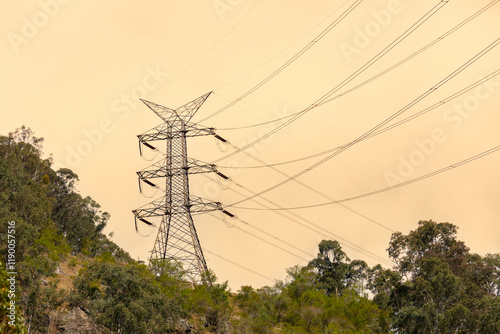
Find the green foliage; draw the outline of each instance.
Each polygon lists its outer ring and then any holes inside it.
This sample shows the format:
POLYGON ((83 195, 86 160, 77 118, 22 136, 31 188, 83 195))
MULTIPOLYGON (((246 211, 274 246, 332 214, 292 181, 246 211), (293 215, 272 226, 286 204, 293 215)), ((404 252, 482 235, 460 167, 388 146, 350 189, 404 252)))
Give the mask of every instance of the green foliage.
POLYGON ((164 274, 161 278, 154 275, 143 265, 133 264, 124 264, 102 260, 87 264, 80 272, 79 276, 75 281, 75 290, 70 299, 72 305, 80 307, 88 311, 91 316, 99 323, 113 331, 127 333, 164 333, 173 331, 178 319, 186 315, 183 307, 185 300, 179 290, 180 285, 178 280, 173 280, 164 274))
POLYGON ((483 259, 484 263, 490 270, 489 279, 486 280, 486 286, 488 295, 493 296, 500 297, 500 253, 498 254, 487 254, 483 259))
POLYGON ((327 240, 322 240, 318 246, 319 250, 318 256, 310 262, 310 266, 314 267, 318 274, 320 286, 326 290, 327 294, 332 295, 332 294, 341 295, 343 290, 347 287, 346 281, 345 280, 350 269, 349 262, 350 260, 342 249, 340 245, 337 241, 327 240))
POLYGON ((223 331, 228 324, 231 311, 229 300, 228 282, 221 283, 217 283, 217 278, 214 272, 210 270, 202 274, 202 280, 204 284, 195 286, 188 294, 188 300, 187 309, 204 318, 205 325, 210 330, 223 331))
POLYGON ((51 169, 52 159, 43 159, 41 145, 44 139, 35 137, 30 129, 23 126, 7 136, 0 136, 0 216, 3 225, 7 220, 15 220, 27 233, 23 234, 23 240, 28 247, 19 246, 18 254, 21 259, 37 240, 39 244, 47 246, 52 243, 61 249, 48 249, 51 255, 57 257, 57 253, 67 253, 68 247, 77 252, 84 251, 93 256, 99 255, 100 251, 99 246, 104 244, 99 239, 109 217, 108 213, 101 211, 99 204, 89 197, 84 198, 74 190, 79 177, 69 169, 61 169, 57 172, 51 169), (56 237, 60 240, 48 240, 56 237), (51 231, 41 231, 47 228, 51 231), (31 227, 22 226, 27 224, 31 227))
POLYGON ((40 236, 35 240, 35 245, 43 248, 39 251, 41 252, 47 253, 48 257, 55 262, 59 262, 63 258, 70 253, 71 247, 67 243, 66 239, 60 234, 55 226, 52 224, 50 226, 41 230, 40 236))
POLYGON ((68 264, 69 268, 75 268, 78 263, 79 265, 79 262, 77 258, 73 257, 69 259, 68 264))
POLYGON ((419 261, 424 257, 435 257, 449 264, 451 270, 456 273, 463 269, 466 262, 466 256, 469 250, 463 242, 456 240, 457 227, 449 223, 436 223, 432 221, 420 221, 418 229, 411 232, 406 236, 399 232, 393 234, 388 249, 389 255, 396 263, 401 274, 410 278, 417 275, 419 261))
MULTIPOLYGON (((283 333, 387 333, 389 320, 388 311, 381 311, 376 304, 364 296, 360 296, 356 290, 344 287, 341 294, 330 293, 324 286, 325 280, 321 279, 320 274, 311 266, 303 267, 295 266, 288 270, 288 279, 286 283, 278 282, 272 287, 267 287, 255 290, 248 286, 243 287, 234 298, 234 303, 238 310, 239 319, 233 323, 239 333, 273 333, 279 331, 283 333)), ((359 268, 364 268, 363 263, 354 263, 352 276, 347 272, 344 277, 338 276, 341 282, 352 279, 360 272, 359 268)), ((337 254, 343 254, 340 245, 336 250, 337 254)), ((322 243, 326 244, 333 245, 333 243, 322 243)))
MULTIPOLYGON (((7 228, 6 224, 10 221, 16 221, 16 269, 18 273, 19 291, 19 302, 24 312, 27 326, 30 332, 37 333, 46 332, 49 320, 49 313, 63 304, 67 296, 48 278, 54 275, 59 262, 71 252, 86 251, 88 255, 105 257, 110 254, 121 261, 131 261, 130 257, 114 243, 108 240, 101 233, 109 218, 109 214, 101 210, 99 205, 89 197, 84 198, 76 192, 75 187, 78 176, 69 169, 62 169, 56 172, 51 168, 52 159, 42 159, 42 148, 43 138, 37 138, 29 128, 24 126, 7 136, 0 136, 0 226, 4 232, 7 228)), ((6 253, 6 233, 0 233, 0 251, 3 257, 6 253)))
POLYGON ((242 286, 241 289, 234 298, 233 303, 240 309, 239 316, 239 320, 234 323, 240 333, 271 333, 273 326, 280 322, 281 318, 284 313, 284 309, 279 306, 286 306, 286 302, 280 303, 278 297, 281 293, 275 289, 267 287, 255 291, 251 286, 242 286))
POLYGON ((396 264, 396 270, 392 271, 374 267, 370 281, 370 288, 375 295, 374 299, 380 307, 391 310, 394 320, 392 324, 393 328, 401 332, 410 333, 471 333, 475 332, 488 333, 499 328, 500 324, 499 317, 491 316, 491 311, 496 307, 498 300, 498 256, 490 255, 484 258, 476 254, 471 254, 463 242, 456 240, 457 227, 448 223, 436 223, 432 221, 421 221, 416 230, 404 235, 399 232, 393 234, 388 250, 390 256, 396 264))
MULTIPOLYGON (((350 332, 355 333, 378 333, 387 321, 387 313, 378 309, 377 305, 363 296, 358 295, 357 291, 351 288, 344 287, 339 295, 332 293, 323 288, 323 282, 320 278, 315 280, 313 275, 318 275, 310 268, 302 268, 296 267, 288 272, 291 280, 285 287, 284 292, 290 295, 290 303, 285 318, 285 332, 324 333, 350 332)), ((336 250, 337 254, 344 258, 340 246, 336 250)), ((339 276, 341 281, 345 281, 348 277, 348 271, 343 278, 339 276)))
POLYGON ((336 241, 321 241, 318 256, 305 267, 296 266, 288 270, 289 280, 272 288, 254 290, 250 287, 243 287, 234 299, 239 318, 234 325, 241 333, 272 333, 278 331, 285 333, 385 333, 392 331, 406 333, 500 333, 499 298, 500 254, 489 254, 484 257, 470 253, 464 243, 456 239, 457 227, 451 224, 421 221, 416 230, 404 235, 398 232, 393 234, 388 251, 396 265, 395 269, 386 269, 379 265, 370 268, 361 260, 350 261, 336 241), (371 290, 374 299, 368 300, 364 288, 371 290), (272 308, 279 299, 281 308, 272 308))

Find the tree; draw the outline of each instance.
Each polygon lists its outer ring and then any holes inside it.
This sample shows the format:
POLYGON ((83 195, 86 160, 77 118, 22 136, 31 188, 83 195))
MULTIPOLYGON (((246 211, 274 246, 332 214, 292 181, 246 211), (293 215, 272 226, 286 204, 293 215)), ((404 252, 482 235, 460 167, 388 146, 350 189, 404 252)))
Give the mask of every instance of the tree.
MULTIPOLYGON (((282 290, 287 297, 286 311, 282 317, 284 325, 283 332, 288 333, 382 333, 388 332, 388 312, 380 310, 377 305, 366 297, 358 295, 357 291, 348 287, 344 287, 340 296, 334 293, 328 294, 315 268, 310 266, 304 267, 295 266, 288 270, 289 280, 282 290)), ((350 273, 346 272, 345 277, 339 277, 340 282, 348 282, 350 273)), ((336 253, 341 256, 336 259, 345 258, 337 247, 336 253)), ((356 263, 355 268, 363 267, 361 263, 356 263)))
POLYGON ((329 294, 341 295, 342 291, 347 287, 347 283, 346 279, 348 275, 350 268, 349 264, 350 260, 337 241, 327 240, 322 240, 318 246, 319 252, 316 258, 310 261, 309 265, 313 267, 318 274, 318 278, 321 288, 325 289, 328 295, 329 294))
POLYGON ((398 232, 392 234, 388 250, 389 256, 396 264, 398 271, 407 278, 412 278, 417 272, 420 259, 427 257, 435 257, 449 264, 451 270, 455 273, 460 272, 464 267, 466 263, 466 254, 468 254, 469 249, 463 242, 456 240, 457 227, 449 223, 436 223, 431 220, 429 221, 419 221, 417 230, 411 232, 406 236, 398 232))
POLYGON ((176 288, 172 287, 174 281, 164 273, 160 278, 148 270, 145 265, 131 264, 122 264, 103 255, 98 261, 91 261, 83 268, 75 282, 75 287, 70 299, 71 305, 85 309, 98 323, 113 331, 124 333, 162 333, 174 331, 178 319, 186 316, 183 293, 187 286, 176 285, 176 288))
POLYGON ((194 286, 191 294, 190 292, 188 303, 188 309, 194 312, 205 319, 205 325, 210 329, 224 332, 229 324, 229 319, 231 312, 231 307, 229 301, 229 295, 228 282, 221 283, 217 283, 217 278, 215 274, 211 269, 201 274, 203 284, 194 286))
POLYGON ((281 321, 285 309, 283 306, 283 296, 277 289, 270 287, 265 287, 255 290, 250 286, 242 286, 233 300, 234 305, 236 305, 239 312, 237 316, 237 320, 233 323, 238 333, 271 333, 274 326, 281 321))
POLYGON ((491 279, 487 282, 488 286, 488 294, 496 297, 500 297, 500 254, 487 254, 484 259, 484 261, 491 269, 491 279))
POLYGON ((369 267, 365 261, 361 260, 354 260, 350 262, 348 272, 346 276, 346 285, 356 290, 359 295, 364 295, 368 278, 369 272, 369 267))
POLYGON ((372 272, 370 286, 375 294, 374 300, 381 306, 391 309, 394 318, 393 327, 398 331, 408 333, 492 333, 500 326, 499 317, 491 316, 491 310, 496 310, 498 299, 498 268, 497 257, 490 255, 484 258, 479 255, 469 253, 469 248, 462 242, 456 239, 457 227, 449 223, 438 223, 431 221, 420 221, 417 229, 407 235, 397 232, 392 235, 388 250, 389 255, 396 264, 395 271, 391 272, 378 268, 372 272))
POLYGON ((96 240, 106 225, 110 214, 101 211, 99 204, 89 197, 84 198, 74 190, 79 177, 69 169, 61 169, 57 172, 51 169, 52 159, 42 159, 42 148, 43 138, 37 138, 31 129, 24 126, 7 136, 0 136, 0 201, 0 213, 3 220, 15 220, 21 224, 25 222, 35 227, 34 238, 40 230, 55 223, 60 234, 65 235, 69 244, 78 252, 91 244, 96 244, 96 240))

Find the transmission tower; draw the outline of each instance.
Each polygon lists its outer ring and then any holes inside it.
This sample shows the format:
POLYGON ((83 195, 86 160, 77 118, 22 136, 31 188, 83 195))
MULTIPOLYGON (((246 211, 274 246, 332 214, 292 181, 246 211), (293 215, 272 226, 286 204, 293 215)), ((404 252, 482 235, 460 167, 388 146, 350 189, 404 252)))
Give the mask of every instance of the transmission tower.
POLYGON ((217 171, 215 165, 204 163, 187 157, 187 137, 214 135, 220 140, 224 140, 216 135, 213 128, 202 128, 189 121, 209 96, 210 92, 174 110, 148 101, 142 100, 151 110, 163 120, 162 124, 138 136, 140 153, 145 146, 152 150, 161 151, 150 143, 157 141, 165 141, 165 158, 138 172, 140 192, 142 192, 141 181, 157 189, 163 189, 152 181, 157 178, 164 179, 165 183, 164 196, 134 211, 137 230, 137 219, 148 225, 155 225, 150 219, 161 219, 155 242, 150 258, 150 266, 154 273, 161 274, 165 267, 161 265, 166 261, 181 263, 187 279, 196 284, 201 283, 202 275, 207 270, 207 266, 191 214, 220 210, 230 216, 234 216, 222 209, 220 202, 210 202, 199 197, 191 196, 189 190, 189 174, 207 173, 214 172, 226 179, 227 177, 217 171))

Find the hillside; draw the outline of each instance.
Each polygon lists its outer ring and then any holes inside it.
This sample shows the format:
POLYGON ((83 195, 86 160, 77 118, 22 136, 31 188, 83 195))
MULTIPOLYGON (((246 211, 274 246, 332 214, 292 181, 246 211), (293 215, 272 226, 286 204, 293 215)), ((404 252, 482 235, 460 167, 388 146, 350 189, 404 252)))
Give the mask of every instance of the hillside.
POLYGON ((323 240, 318 246, 318 255, 305 267, 296 266, 288 270, 288 278, 273 285, 257 289, 245 285, 236 292, 230 292, 226 283, 219 283, 214 272, 205 273, 203 285, 193 286, 184 281, 182 268, 175 263, 164 263, 164 274, 157 276, 151 273, 145 265, 135 261, 102 232, 110 216, 95 201, 77 193, 78 176, 69 169, 52 170, 52 160, 42 158, 42 138, 36 138, 29 128, 23 127, 0 138, 0 219, 2 228, 0 250, 2 261, 0 272, 0 333, 388 333, 392 332, 421 333, 500 333, 500 254, 477 255, 456 238, 457 227, 449 223, 421 221, 415 230, 406 235, 394 233, 388 248, 389 256, 395 264, 394 268, 370 267, 362 260, 350 260, 337 241, 323 240))

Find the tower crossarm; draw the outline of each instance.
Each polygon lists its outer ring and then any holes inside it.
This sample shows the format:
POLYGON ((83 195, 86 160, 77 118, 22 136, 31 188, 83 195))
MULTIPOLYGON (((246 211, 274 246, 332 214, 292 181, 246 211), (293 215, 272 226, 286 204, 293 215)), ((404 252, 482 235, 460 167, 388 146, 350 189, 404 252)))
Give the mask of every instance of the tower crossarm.
POLYGON ((167 207, 165 197, 159 199, 151 202, 137 209, 132 211, 137 219, 142 219, 152 217, 162 217, 166 214, 170 214, 170 212, 167 212, 167 207))
POLYGON ((147 131, 139 136, 138 134, 139 141, 143 143, 152 141, 165 140, 171 139, 179 137, 189 137, 204 136, 215 135, 215 128, 201 127, 193 123, 188 123, 184 124, 184 128, 181 130, 181 124, 176 122, 171 123, 166 123, 159 125, 152 129, 147 131), (169 125, 173 129, 169 131, 169 125))
POLYGON ((138 209, 131 211, 134 213, 135 217, 142 220, 143 219, 151 217, 162 217, 165 215, 174 215, 178 212, 182 212, 182 209, 188 209, 192 213, 201 213, 215 211, 219 210, 223 210, 222 204, 219 202, 212 202, 205 200, 200 197, 194 197, 194 196, 190 198, 189 204, 173 205, 168 205, 164 198, 159 199, 149 203, 138 209))
POLYGON ((200 197, 196 197, 192 196, 190 199, 190 203, 189 205, 191 213, 201 213, 215 211, 219 210, 223 210, 222 204, 219 202, 211 202, 204 199, 200 197))
MULTIPOLYGON (((166 164, 166 159, 161 160, 145 169, 141 171, 137 172, 137 174, 140 180, 146 181, 153 178, 169 177, 183 173, 194 174, 204 173, 217 172, 217 170, 214 164, 209 164, 196 160, 197 159, 188 158, 188 163, 186 167, 178 168, 169 168, 167 162, 166 164)), ((145 182, 153 186, 150 182, 145 182)))

